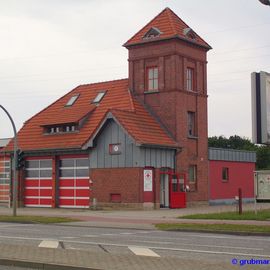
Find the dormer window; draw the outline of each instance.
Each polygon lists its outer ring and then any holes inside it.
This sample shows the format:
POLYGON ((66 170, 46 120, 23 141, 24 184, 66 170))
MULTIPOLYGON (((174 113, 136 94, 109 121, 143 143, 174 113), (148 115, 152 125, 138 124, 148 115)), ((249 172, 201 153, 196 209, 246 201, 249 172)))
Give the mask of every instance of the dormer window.
POLYGON ((189 28, 185 28, 183 31, 183 34, 187 37, 193 39, 197 38, 196 37, 196 34, 195 33, 192 29, 188 27, 189 28))
POLYGON ((158 91, 158 67, 151 67, 147 69, 147 90, 150 91, 158 91))
POLYGON ((106 93, 106 91, 102 91, 98 93, 95 98, 95 99, 91 102, 95 104, 100 103, 101 99, 102 100, 106 93))
POLYGON ((68 107, 71 106, 75 103, 79 96, 79 94, 72 96, 66 104, 67 105, 64 105, 68 107))
POLYGON ((45 127, 44 131, 45 133, 46 134, 52 134, 65 133, 69 133, 74 132, 78 130, 78 125, 72 124, 68 125, 62 125, 50 127, 51 126, 45 127))
POLYGON ((143 39, 149 39, 154 38, 160 36, 161 32, 162 33, 159 29, 155 27, 151 27, 143 37, 143 39))

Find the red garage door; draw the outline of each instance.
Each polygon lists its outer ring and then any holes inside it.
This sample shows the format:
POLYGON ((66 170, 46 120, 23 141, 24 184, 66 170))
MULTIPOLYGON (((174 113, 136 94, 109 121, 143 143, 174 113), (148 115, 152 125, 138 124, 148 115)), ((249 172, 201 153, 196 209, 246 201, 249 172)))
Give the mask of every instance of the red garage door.
POLYGON ((10 163, 10 157, 0 156, 0 202, 1 204, 4 203, 8 204, 9 203, 10 183, 10 170, 11 172, 10 163))
POLYGON ((89 176, 89 158, 61 158, 60 163, 59 193, 59 200, 58 207, 75 208, 89 208, 90 199, 89 176))
POLYGON ((25 183, 24 188, 25 186, 24 195, 24 205, 30 207, 52 207, 52 159, 36 159, 34 160, 26 160, 26 166, 25 173, 26 171, 25 183))

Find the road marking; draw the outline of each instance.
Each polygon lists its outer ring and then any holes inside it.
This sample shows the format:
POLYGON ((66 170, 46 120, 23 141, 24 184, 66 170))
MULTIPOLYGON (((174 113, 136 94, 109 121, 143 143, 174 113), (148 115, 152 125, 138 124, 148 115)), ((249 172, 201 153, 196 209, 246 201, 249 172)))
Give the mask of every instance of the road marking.
MULTIPOLYGON (((82 237, 99 237, 99 235, 82 235, 84 236, 79 236, 82 237)), ((79 238, 79 237, 78 236, 78 238, 79 238)))
MULTIPOLYGON (((174 248, 163 247, 149 246, 144 246, 144 248, 159 250, 179 251, 184 252, 189 252, 211 254, 215 254, 239 256, 246 256, 255 257, 266 258, 270 258, 270 254, 262 254, 244 253, 228 252, 218 251, 198 250, 194 249, 174 248)), ((64 242, 69 243, 83 244, 90 245, 97 245, 99 244, 107 246, 123 247, 127 247, 130 245, 122 244, 116 244, 100 242, 91 242, 81 241, 67 240, 64 242)), ((10 239, 25 240, 41 240, 39 241, 46 240, 52 240, 50 239, 35 238, 27 237, 20 237, 4 236, 0 236, 0 238, 10 239)))
POLYGON ((152 249, 142 247, 128 246, 128 247, 135 255, 142 256, 158 257, 161 257, 158 254, 151 250, 152 249))
POLYGON ((59 241, 55 240, 43 240, 39 245, 39 247, 48 248, 58 248, 59 244, 59 241))
POLYGON ((103 236, 115 236, 119 234, 117 234, 109 233, 100 234, 103 236))
MULTIPOLYGON (((179 245, 190 246, 206 247, 219 248, 236 249, 254 250, 260 251, 265 250, 262 248, 253 248, 243 247, 231 246, 213 245, 194 244, 184 243, 179 243, 179 245)), ((159 241, 137 240, 131 240, 129 241, 136 242, 150 243, 155 244, 169 244, 176 245, 176 243, 174 242, 167 242, 159 241)))
POLYGON ((120 233, 120 235, 134 235, 136 233, 132 233, 124 232, 125 233, 120 233))
POLYGON ((63 239, 75 239, 81 237, 79 236, 77 237, 60 237, 63 239))

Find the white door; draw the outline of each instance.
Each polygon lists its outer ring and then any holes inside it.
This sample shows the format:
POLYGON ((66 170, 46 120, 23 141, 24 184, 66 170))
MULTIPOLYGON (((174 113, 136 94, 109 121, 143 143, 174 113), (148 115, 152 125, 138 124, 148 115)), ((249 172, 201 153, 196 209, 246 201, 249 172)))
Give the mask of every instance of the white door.
POLYGON ((161 174, 160 177, 160 206, 163 207, 169 207, 169 176, 166 174, 161 174))

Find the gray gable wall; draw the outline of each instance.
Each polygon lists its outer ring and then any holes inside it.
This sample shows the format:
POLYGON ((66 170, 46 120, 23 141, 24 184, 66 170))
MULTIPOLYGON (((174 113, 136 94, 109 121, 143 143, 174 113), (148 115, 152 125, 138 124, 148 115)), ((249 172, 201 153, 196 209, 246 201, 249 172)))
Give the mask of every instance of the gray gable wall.
POLYGON ((99 135, 97 137, 94 142, 94 147, 90 149, 90 168, 114 168, 135 167, 139 167, 152 166, 156 168, 167 167, 174 168, 174 160, 175 150, 171 149, 143 147, 137 146, 131 137, 112 119, 109 119, 105 124, 99 135), (120 144, 121 153, 116 155, 111 155, 109 152, 109 144, 120 144))

